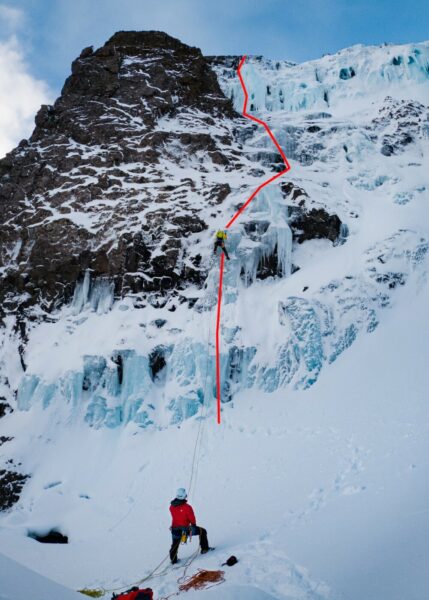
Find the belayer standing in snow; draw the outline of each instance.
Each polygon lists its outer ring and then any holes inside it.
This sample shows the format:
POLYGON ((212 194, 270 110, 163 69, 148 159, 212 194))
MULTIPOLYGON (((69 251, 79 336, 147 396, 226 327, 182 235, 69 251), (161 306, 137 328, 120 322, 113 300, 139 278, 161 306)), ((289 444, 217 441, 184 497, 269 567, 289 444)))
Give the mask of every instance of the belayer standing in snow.
POLYGON ((207 537, 207 530, 196 525, 196 520, 194 512, 192 508, 187 502, 187 494, 185 488, 179 488, 177 492, 176 497, 171 503, 170 510, 172 517, 172 524, 171 528, 172 538, 172 544, 170 550, 170 559, 172 564, 178 563, 177 554, 183 536, 194 535, 199 535, 201 551, 202 554, 207 553, 210 549, 207 537))
POLYGON ((218 248, 220 247, 224 253, 227 259, 228 260, 229 260, 229 256, 225 246, 225 240, 227 239, 227 235, 226 231, 222 230, 218 230, 216 233, 216 239, 215 241, 213 253, 216 254, 218 248))

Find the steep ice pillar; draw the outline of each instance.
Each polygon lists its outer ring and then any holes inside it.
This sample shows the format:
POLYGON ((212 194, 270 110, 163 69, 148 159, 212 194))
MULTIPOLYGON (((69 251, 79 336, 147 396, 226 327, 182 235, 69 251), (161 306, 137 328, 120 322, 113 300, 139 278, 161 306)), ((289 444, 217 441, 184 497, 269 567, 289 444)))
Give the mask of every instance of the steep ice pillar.
POLYGON ((83 380, 83 372, 70 371, 65 374, 60 381, 60 385, 59 386, 62 397, 71 405, 73 409, 77 408, 82 398, 83 380))
POLYGON ((115 366, 107 366, 106 360, 102 357, 85 357, 83 386, 89 395, 89 401, 86 411, 85 420, 90 426, 97 427, 104 425, 110 428, 114 428, 132 421, 144 426, 153 423, 149 417, 150 403, 154 387, 150 372, 149 357, 139 355, 133 350, 124 350, 114 354, 113 359, 115 366))
POLYGON ((90 273, 88 269, 85 272, 84 278, 82 282, 77 282, 75 288, 72 303, 72 312, 75 316, 80 313, 86 304, 88 300, 90 284, 90 273))
MULTIPOLYGON (((239 242, 236 246, 235 255, 239 261, 238 273, 247 287, 257 279, 264 279, 271 276, 286 277, 290 275, 292 267, 292 232, 288 223, 288 210, 278 186, 271 186, 261 191, 250 206, 243 218, 241 226, 238 230, 239 234, 239 242)), ((230 281, 227 276, 225 282, 238 285, 238 277, 235 282, 230 281)))
POLYGON ((213 386, 215 369, 214 357, 210 352, 210 345, 205 345, 200 342, 196 342, 189 337, 174 346, 172 353, 167 363, 167 369, 166 380, 174 383, 177 392, 170 400, 168 407, 172 413, 171 422, 178 423, 196 414, 200 409, 202 402, 209 406, 214 398, 213 386))
POLYGON ((104 277, 95 280, 91 288, 89 299, 91 309, 98 314, 103 314, 109 312, 114 302, 114 282, 104 277))
POLYGON ((123 412, 123 419, 125 423, 132 421, 142 424, 148 424, 149 418, 147 410, 141 408, 144 402, 150 397, 150 393, 153 388, 153 384, 150 373, 149 360, 146 356, 139 356, 133 350, 125 357, 124 361, 123 380, 121 388, 121 396, 123 412))
POLYGON ((221 364, 221 369, 224 376, 222 388, 222 392, 221 399, 224 403, 232 400, 234 393, 250 388, 254 385, 256 376, 256 365, 252 365, 253 358, 255 357, 257 350, 253 347, 243 347, 233 346, 229 348, 228 354, 222 355, 221 364))
POLYGON ((78 315, 87 307, 98 314, 102 314, 108 312, 113 305, 114 297, 114 282, 107 278, 103 277, 96 279, 92 282, 90 272, 87 268, 82 282, 77 282, 72 302, 72 315, 78 315))
POLYGON ((19 410, 26 411, 30 409, 32 403, 33 395, 40 381, 38 377, 34 375, 25 375, 22 379, 20 385, 18 389, 17 398, 17 406, 19 410))

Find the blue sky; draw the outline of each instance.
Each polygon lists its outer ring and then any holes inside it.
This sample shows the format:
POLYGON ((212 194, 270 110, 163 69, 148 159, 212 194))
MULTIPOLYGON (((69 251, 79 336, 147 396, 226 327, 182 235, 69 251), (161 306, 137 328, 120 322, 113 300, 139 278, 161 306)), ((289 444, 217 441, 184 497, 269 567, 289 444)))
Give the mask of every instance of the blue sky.
POLYGON ((429 38, 429 0, 415 0, 407 6, 403 1, 395 0, 147 0, 10 0, 0 0, 0 4, 21 11, 21 19, 14 23, 7 19, 0 19, 0 40, 11 34, 11 29, 21 45, 30 72, 33 76, 46 81, 56 96, 70 71, 70 64, 84 46, 100 46, 118 29, 161 29, 189 44, 200 47, 205 54, 261 54, 273 58, 284 58, 298 62, 319 57, 357 43, 376 44, 387 42, 401 43, 422 41, 429 38))
POLYGON ((163 30, 190 45, 200 47, 204 54, 261 54, 274 59, 286 59, 298 62, 314 59, 357 43, 370 44, 420 42, 429 38, 429 0, 415 0, 407 6, 402 0, 146 0, 0 0, 0 157, 30 135, 34 127, 34 117, 41 104, 53 103, 70 71, 71 63, 85 46, 99 47, 117 30, 163 30))

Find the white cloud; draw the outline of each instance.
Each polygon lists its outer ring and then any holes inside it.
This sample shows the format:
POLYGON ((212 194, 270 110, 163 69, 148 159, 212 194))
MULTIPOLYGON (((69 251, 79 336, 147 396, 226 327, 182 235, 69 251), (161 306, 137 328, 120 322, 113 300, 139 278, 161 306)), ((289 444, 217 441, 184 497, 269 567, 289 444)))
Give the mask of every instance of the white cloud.
POLYGON ((28 67, 24 60, 23 52, 16 38, 12 37, 6 41, 0 42, 0 158, 15 147, 20 140, 30 136, 34 127, 34 117, 41 104, 49 104, 52 100, 52 95, 46 83, 35 78, 29 73, 28 67))

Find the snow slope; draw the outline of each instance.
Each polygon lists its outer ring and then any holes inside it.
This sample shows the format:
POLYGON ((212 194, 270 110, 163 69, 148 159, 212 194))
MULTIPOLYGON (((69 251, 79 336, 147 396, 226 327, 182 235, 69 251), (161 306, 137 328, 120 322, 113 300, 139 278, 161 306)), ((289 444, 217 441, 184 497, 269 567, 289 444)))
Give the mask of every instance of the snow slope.
POLYGON ((34 600, 74 600, 83 599, 81 595, 53 582, 46 578, 24 567, 18 563, 0 554, 0 563, 1 583, 0 596, 1 600, 27 600, 30 598, 34 600))
POLYGON ((198 592, 189 592, 186 597, 190 600, 205 598, 209 600, 212 598, 219 598, 220 593, 223 599, 224 600, 270 600, 274 597, 265 592, 256 588, 253 588, 249 586, 238 586, 226 586, 222 587, 222 590, 217 589, 213 590, 206 590, 198 592))
MULTIPOLYGON (((342 245, 319 239, 291 244, 288 220, 294 206, 275 186, 260 196, 229 237, 233 257, 226 271, 222 337, 225 398, 222 427, 215 425, 213 398, 213 323, 217 273, 214 265, 193 312, 186 306, 138 309, 129 297, 98 313, 81 287, 72 306, 64 308, 51 321, 32 327, 26 352, 27 372, 23 377, 11 324, 3 341, 4 367, 13 388, 18 390, 15 412, 1 419, 0 432, 15 438, 3 447, 30 477, 17 507, 0 517, 0 548, 6 555, 71 588, 125 586, 145 576, 166 554, 170 543, 168 503, 178 486, 189 486, 196 440, 199 460, 192 480, 191 501, 217 552, 193 560, 187 574, 199 568, 217 569, 231 553, 241 561, 226 572, 225 585, 183 597, 270 597, 278 599, 425 600, 429 583, 429 523, 427 366, 429 362, 428 286, 428 109, 413 100, 429 104, 428 79, 423 79, 426 44, 409 47, 355 48, 316 61, 328 82, 346 66, 355 66, 356 76, 338 82, 338 103, 331 103, 329 116, 320 113, 324 97, 292 114, 282 108, 257 105, 291 153, 293 183, 303 189, 311 206, 323 206, 339 216, 349 229, 342 245), (254 279, 255 257, 271 239, 253 240, 243 225, 266 220, 275 227, 275 239, 287 258, 282 278, 254 279), (355 97, 363 65, 374 74, 387 62, 408 74, 394 83, 401 92, 396 98, 389 77, 379 78, 363 99, 355 97), (42 533, 56 527, 69 536, 69 545, 39 545, 27 533, 42 533), (169 347, 161 380, 151 379, 148 356, 158 346, 169 347), (412 48, 420 49, 419 70, 391 62, 395 56, 412 56, 412 48), (112 352, 121 349, 125 358, 122 385, 118 386, 112 352), (412 141, 402 144, 403 131, 412 132, 412 141), (203 422, 196 414, 207 411, 203 422), (401 101, 413 97, 412 106, 401 101), (380 151, 390 145, 392 154, 380 151)), ((186 562, 150 581, 158 599, 176 591, 186 562)), ((273 75, 272 64, 251 60, 247 72, 258 96, 273 75)), ((243 144, 243 153, 263 162, 268 143, 258 131, 243 144)), ((315 64, 280 68, 284 80, 293 69, 295 81, 312 87, 315 64)), ((228 70, 218 72, 225 90, 229 90, 228 70)), ((197 546, 195 539, 180 555, 190 557, 197 546)), ((241 186, 238 176, 232 185, 236 200, 241 186)), ((210 253, 209 235, 199 241, 210 253)))
MULTIPOLYGON (((428 419, 426 375, 429 358, 427 308, 429 293, 427 283, 417 298, 403 289, 401 303, 407 310, 397 309, 371 336, 362 338, 321 376, 319 383, 308 390, 271 395, 243 394, 225 414, 222 429, 212 420, 206 423, 196 491, 192 499, 200 522, 208 528, 211 542, 219 548, 213 555, 195 560, 191 573, 198 568, 217 568, 233 552, 241 562, 226 572, 228 585, 247 583, 261 588, 276 598, 329 598, 326 588, 313 580, 326 580, 336 593, 347 599, 423 599, 429 580, 427 557, 429 526, 427 469, 428 419), (295 564, 305 564, 312 574, 312 580, 295 564)), ((50 441, 41 431, 43 412, 31 416, 37 432, 28 439, 37 467, 31 487, 19 509, 2 518, 1 543, 4 552, 71 587, 125 584, 140 578, 161 560, 169 546, 168 492, 187 482, 197 423, 189 421, 177 429, 151 433, 129 427, 122 431, 89 431, 81 426, 64 433, 49 427, 50 441), (57 525, 72 538, 68 546, 41 545, 24 536, 29 529, 40 531, 57 525)), ((159 595, 175 591, 180 569, 150 583, 159 595)), ((190 556, 196 541, 190 549, 181 551, 181 556, 190 556)))

